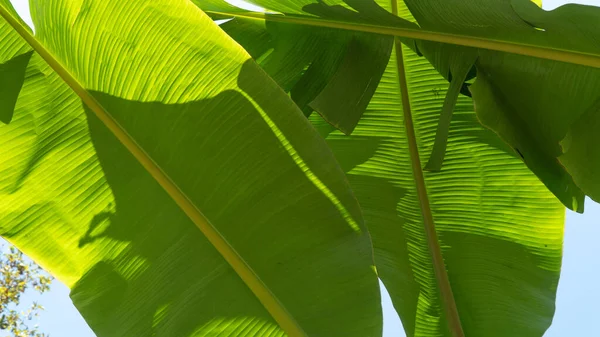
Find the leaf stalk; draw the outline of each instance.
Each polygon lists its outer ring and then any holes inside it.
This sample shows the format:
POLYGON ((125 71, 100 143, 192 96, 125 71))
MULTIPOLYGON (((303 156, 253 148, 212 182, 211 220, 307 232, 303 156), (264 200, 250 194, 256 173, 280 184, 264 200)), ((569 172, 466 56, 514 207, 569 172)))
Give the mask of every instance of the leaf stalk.
POLYGON ((417 28, 411 28, 359 23, 351 23, 334 20, 327 20, 315 17, 285 16, 287 15, 249 12, 228 12, 204 11, 208 14, 233 17, 238 17, 259 20, 266 20, 276 22, 340 29, 352 31, 372 33, 386 35, 451 44, 504 52, 586 66, 600 68, 600 54, 595 54, 522 43, 500 40, 482 38, 465 35, 453 34, 430 31, 417 28))

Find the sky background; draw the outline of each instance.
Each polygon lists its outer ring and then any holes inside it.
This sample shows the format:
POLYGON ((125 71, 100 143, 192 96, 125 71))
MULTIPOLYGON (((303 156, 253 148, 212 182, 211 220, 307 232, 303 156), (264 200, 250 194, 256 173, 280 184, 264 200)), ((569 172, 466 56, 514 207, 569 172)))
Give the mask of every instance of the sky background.
MULTIPOLYGON (((597 285, 600 278, 600 244, 596 241, 600 236, 600 205, 587 199, 585 215, 581 215, 569 211, 567 214, 562 273, 559 285, 556 305, 557 309, 553 324, 543 337, 588 336, 600 336, 600 325, 597 321, 600 317, 600 291, 597 285)), ((69 289, 55 280, 50 292, 43 295, 27 293, 22 300, 25 304, 37 301, 45 307, 45 311, 41 312, 38 323, 41 331, 53 337, 96 337, 69 300, 69 289)), ((393 308, 389 297, 384 289, 382 303, 384 314, 384 337, 405 337, 400 321, 393 308)), ((576 3, 600 6, 600 0, 582 0, 576 1, 554 0, 544 0, 544 9, 553 9, 565 3, 576 3)), ((11 0, 17 10, 26 22, 30 23, 27 0, 11 0)))

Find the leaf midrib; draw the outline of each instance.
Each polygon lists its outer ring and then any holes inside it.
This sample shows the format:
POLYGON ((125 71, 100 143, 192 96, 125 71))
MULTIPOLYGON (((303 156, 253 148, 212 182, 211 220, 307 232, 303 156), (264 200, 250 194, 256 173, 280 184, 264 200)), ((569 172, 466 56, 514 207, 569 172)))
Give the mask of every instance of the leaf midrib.
POLYGON ((80 98, 122 144, 169 195, 192 221, 250 289, 284 331, 291 337, 306 337, 307 335, 291 314, 236 250, 203 214, 189 198, 169 176, 135 140, 60 62, 0 3, 0 14, 7 22, 44 60, 59 76, 80 98))
MULTIPOLYGON (((418 201, 422 217, 425 235, 427 244, 431 258, 436 284, 440 293, 441 306, 445 315, 448 330, 452 337, 465 337, 455 300, 442 253, 429 200, 427 188, 421 163, 412 114, 404 61, 403 47, 399 39, 395 39, 396 61, 397 71, 401 94, 402 108, 409 152, 418 201)), ((392 8, 392 14, 398 16, 398 7, 397 0, 391 0, 392 8)))
POLYGON ((396 27, 389 25, 370 24, 340 21, 304 16, 291 16, 276 14, 249 12, 231 12, 205 11, 206 14, 253 19, 320 27, 340 29, 359 32, 371 33, 444 43, 511 53, 538 58, 592 67, 600 69, 600 54, 582 52, 545 46, 471 36, 467 35, 444 33, 415 28, 396 27))

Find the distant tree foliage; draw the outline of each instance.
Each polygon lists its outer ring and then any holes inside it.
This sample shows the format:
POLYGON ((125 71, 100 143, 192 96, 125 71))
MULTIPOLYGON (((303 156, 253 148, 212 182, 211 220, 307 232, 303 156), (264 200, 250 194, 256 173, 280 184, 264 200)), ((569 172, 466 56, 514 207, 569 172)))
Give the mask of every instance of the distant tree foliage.
POLYGON ((1 244, 0 269, 0 309, 1 313, 0 322, 0 336, 5 337, 48 337, 49 335, 39 332, 36 324, 31 325, 33 319, 37 317, 40 311, 44 309, 41 305, 36 302, 29 304, 25 303, 21 303, 21 296, 27 291, 33 290, 41 294, 49 290, 53 278, 46 273, 42 268, 24 257, 23 253, 13 246, 7 248, 5 244, 1 244))

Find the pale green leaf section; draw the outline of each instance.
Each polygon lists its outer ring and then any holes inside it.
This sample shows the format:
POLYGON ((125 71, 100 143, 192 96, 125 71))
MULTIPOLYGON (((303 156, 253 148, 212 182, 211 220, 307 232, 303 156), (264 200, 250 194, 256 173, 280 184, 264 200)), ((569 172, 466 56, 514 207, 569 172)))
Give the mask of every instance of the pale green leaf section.
MULTIPOLYGON (((0 52, 0 64, 4 64, 4 63, 21 54, 23 54, 31 50, 31 49, 20 37, 15 31, 4 29, 0 30, 0 41, 1 45, 0 52)), ((0 0, 0 5, 5 7, 8 11, 16 17, 18 17, 17 13, 9 0, 0 0)))
MULTIPOLYGON (((427 187, 448 273, 465 335, 498 337, 513 336, 541 336, 551 324, 561 261, 564 209, 512 151, 492 132, 482 127, 477 120, 471 100, 459 95, 450 127, 447 151, 442 171, 426 173, 427 187)), ((396 64, 392 60, 372 101, 352 136, 344 136, 317 118, 311 119, 327 140, 345 171, 363 209, 375 248, 377 271, 388 289, 408 336, 450 336, 442 312, 417 198, 403 122, 399 83, 396 64)), ((404 46, 409 92, 421 154, 431 153, 448 82, 436 72, 428 62, 404 46)), ((409 17, 409 13, 403 9, 402 16, 409 17)), ((390 5, 382 0, 382 6, 390 5)))
MULTIPOLYGON (((215 248, 169 195, 95 115, 36 53, 30 59, 11 123, 0 127, 0 233, 72 288, 71 298, 98 336, 284 336, 377 336, 381 334, 381 309, 371 247, 358 204, 330 150, 286 94, 253 62, 248 54, 190 2, 182 0, 153 0, 132 2, 47 0, 31 3, 37 38, 87 90, 78 95, 92 94, 205 217, 282 306, 296 327, 284 326, 263 301, 222 257, 222 247, 215 248)), ((10 30, 5 21, 0 21, 0 33, 10 30)))

